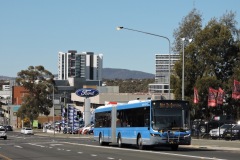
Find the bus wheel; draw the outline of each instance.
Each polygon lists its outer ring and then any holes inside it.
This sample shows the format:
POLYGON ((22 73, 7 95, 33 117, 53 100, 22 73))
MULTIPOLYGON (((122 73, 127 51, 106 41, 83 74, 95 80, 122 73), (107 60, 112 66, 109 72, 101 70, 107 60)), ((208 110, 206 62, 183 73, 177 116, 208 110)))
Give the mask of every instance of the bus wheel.
POLYGON ((104 145, 103 140, 102 134, 100 132, 99 139, 99 145, 103 146, 104 145))
POLYGON ((141 150, 145 149, 144 145, 142 143, 142 139, 140 134, 137 139, 137 148, 141 150))
POLYGON ((100 132, 99 139, 99 145, 104 146, 105 145, 109 145, 109 143, 107 142, 103 142, 103 137, 101 133, 100 132))
POLYGON ((121 134, 119 134, 117 139, 118 147, 122 148, 123 146, 121 136, 121 134))
POLYGON ((171 147, 172 151, 174 151, 178 150, 178 145, 172 145, 171 147))

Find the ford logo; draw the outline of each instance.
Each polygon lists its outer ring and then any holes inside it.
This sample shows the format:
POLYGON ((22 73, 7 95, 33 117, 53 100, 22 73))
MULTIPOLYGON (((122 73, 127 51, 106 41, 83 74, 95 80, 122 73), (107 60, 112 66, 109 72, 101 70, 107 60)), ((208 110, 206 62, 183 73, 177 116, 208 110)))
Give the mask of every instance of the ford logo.
POLYGON ((93 97, 99 94, 99 91, 95 89, 89 88, 85 88, 83 89, 79 89, 75 92, 78 96, 83 97, 93 97))

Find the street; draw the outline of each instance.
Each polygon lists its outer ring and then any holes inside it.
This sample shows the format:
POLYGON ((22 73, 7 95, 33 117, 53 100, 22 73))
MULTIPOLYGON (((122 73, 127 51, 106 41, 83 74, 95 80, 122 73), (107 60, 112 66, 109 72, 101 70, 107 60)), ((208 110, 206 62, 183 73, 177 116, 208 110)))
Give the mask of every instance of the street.
MULTIPOLYGON (((92 160, 96 159, 107 160, 105 159, 126 160, 130 160, 134 159, 143 160, 150 159, 148 160, 163 159, 173 160, 177 159, 181 160, 192 159, 221 159, 238 160, 240 156, 239 150, 230 149, 224 148, 223 149, 219 147, 219 144, 212 144, 212 148, 207 147, 205 146, 208 140, 194 140, 193 142, 199 145, 185 146, 180 146, 178 151, 171 151, 170 148, 164 147, 160 147, 149 150, 139 150, 134 147, 136 146, 130 146, 123 148, 119 148, 115 145, 105 146, 99 146, 97 142, 93 140, 92 136, 80 135, 72 135, 58 134, 54 137, 53 135, 40 134, 30 135, 23 135, 18 132, 8 132, 8 139, 6 140, 0 139, 0 159, 12 160, 16 159, 33 160, 38 160, 42 159, 46 160, 63 159, 78 159, 87 160, 92 159, 92 160)), ((238 148, 239 141, 231 143, 235 144, 238 148)), ((218 141, 209 140, 213 143, 218 141)))

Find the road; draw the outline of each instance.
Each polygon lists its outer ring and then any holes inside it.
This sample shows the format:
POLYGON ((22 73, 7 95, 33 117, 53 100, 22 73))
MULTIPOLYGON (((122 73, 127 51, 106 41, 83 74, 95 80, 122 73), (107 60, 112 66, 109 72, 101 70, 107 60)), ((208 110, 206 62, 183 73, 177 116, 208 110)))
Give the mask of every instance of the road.
POLYGON ((168 148, 161 147, 150 150, 137 150, 134 146, 130 146, 125 148, 119 148, 115 145, 105 146, 99 146, 97 142, 93 140, 92 136, 85 136, 81 135, 77 136, 66 135, 56 136, 55 137, 42 134, 28 135, 23 135, 17 132, 8 132, 8 140, 0 139, 0 159, 13 160, 42 160, 40 159, 49 160, 64 160, 68 159, 75 160, 73 159, 90 160, 131 160, 135 159, 142 160, 154 160, 158 159, 171 160, 186 160, 199 159, 214 160, 218 159, 225 160, 239 160, 240 154, 239 141, 235 142, 231 142, 221 141, 219 147, 219 141, 211 141, 209 144, 209 140, 194 140, 195 145, 187 146, 181 146, 178 151, 172 151, 168 148), (234 148, 225 147, 221 148, 221 143, 229 143, 236 145, 234 150, 234 148))

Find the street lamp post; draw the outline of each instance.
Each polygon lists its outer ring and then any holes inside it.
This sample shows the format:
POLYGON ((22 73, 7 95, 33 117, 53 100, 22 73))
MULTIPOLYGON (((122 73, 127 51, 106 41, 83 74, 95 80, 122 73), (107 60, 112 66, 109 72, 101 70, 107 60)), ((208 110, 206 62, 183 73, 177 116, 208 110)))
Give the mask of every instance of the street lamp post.
POLYGON ((184 53, 184 48, 185 38, 182 38, 183 44, 182 49, 183 47, 182 61, 183 61, 182 64, 182 100, 184 100, 184 76, 185 78, 184 73, 185 71, 184 70, 185 66, 184 61, 184 56, 185 58, 184 53))
MULTIPOLYGON (((185 87, 184 84, 184 80, 185 74, 184 76, 185 72, 185 63, 184 65, 185 62, 184 57, 185 59, 184 50, 184 46, 186 38, 181 38, 183 42, 182 46, 183 44, 182 49, 183 49, 182 60, 183 61, 182 64, 182 100, 184 100, 185 95, 184 90, 185 92, 184 87, 185 87)), ((191 40, 193 39, 188 39, 189 42, 193 41, 191 40)))
MULTIPOLYGON (((52 85, 52 99, 53 107, 52 105, 53 109, 53 117, 52 117, 54 128, 53 126, 54 134, 54 138, 55 136, 55 112, 54 99, 54 93, 55 95, 54 90, 55 89, 54 84, 50 84, 52 85)), ((49 86, 45 84, 45 87, 46 85, 49 89, 49 86)))
POLYGON ((169 46, 169 92, 168 90, 169 96, 168 94, 169 99, 171 99, 170 86, 170 81, 171 67, 171 63, 170 65, 171 61, 171 45, 170 47, 171 43, 170 45, 170 39, 167 37, 159 35, 146 32, 137 30, 124 27, 120 26, 122 27, 117 27, 117 30, 119 30, 123 29, 137 32, 150 35, 160 37, 165 39, 168 40, 169 46))
POLYGON ((53 116, 54 130, 54 138, 55 136, 55 112, 54 99, 54 91, 55 87, 54 89, 54 84, 52 84, 53 92, 52 91, 53 96, 52 94, 53 99, 52 97, 53 109, 53 116))

